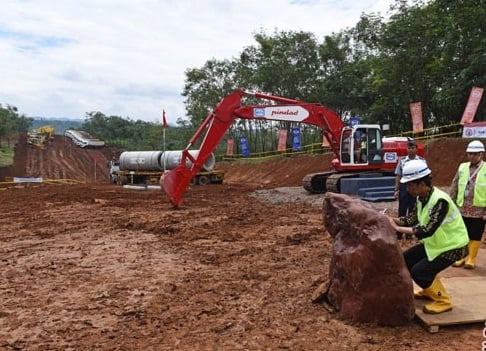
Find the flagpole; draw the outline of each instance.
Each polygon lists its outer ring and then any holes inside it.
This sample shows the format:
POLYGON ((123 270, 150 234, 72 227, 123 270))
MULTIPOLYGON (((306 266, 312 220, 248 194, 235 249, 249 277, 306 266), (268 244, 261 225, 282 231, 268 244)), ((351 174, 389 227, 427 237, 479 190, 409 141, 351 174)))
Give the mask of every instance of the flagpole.
POLYGON ((167 124, 165 114, 165 110, 163 110, 163 118, 162 122, 163 130, 163 170, 165 173, 166 169, 166 154, 165 156, 166 148, 166 128, 167 124))

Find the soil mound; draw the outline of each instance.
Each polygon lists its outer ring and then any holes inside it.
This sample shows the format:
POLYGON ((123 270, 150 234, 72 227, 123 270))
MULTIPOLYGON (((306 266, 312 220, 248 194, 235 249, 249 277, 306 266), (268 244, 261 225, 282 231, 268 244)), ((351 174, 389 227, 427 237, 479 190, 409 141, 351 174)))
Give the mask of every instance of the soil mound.
POLYGON ((120 154, 119 150, 115 148, 104 147, 97 149, 84 149, 77 146, 68 138, 58 135, 43 149, 27 144, 26 139, 26 135, 21 135, 15 146, 15 154, 13 166, 0 168, 0 182, 7 177, 40 177, 48 179, 73 179, 88 183, 95 182, 95 177, 97 183, 105 183, 109 182, 109 171, 107 165, 108 160, 120 154))

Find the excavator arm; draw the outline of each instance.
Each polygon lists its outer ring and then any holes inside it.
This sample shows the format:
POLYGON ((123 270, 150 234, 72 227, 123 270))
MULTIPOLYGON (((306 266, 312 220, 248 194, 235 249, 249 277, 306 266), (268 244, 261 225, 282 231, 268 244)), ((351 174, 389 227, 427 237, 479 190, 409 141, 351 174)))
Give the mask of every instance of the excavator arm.
POLYGON ((324 134, 335 154, 339 156, 340 138, 344 123, 335 112, 319 104, 302 102, 302 101, 258 93, 248 93, 241 90, 237 90, 222 99, 214 110, 209 114, 191 139, 187 147, 183 150, 180 165, 170 171, 164 172, 161 178, 161 184, 173 205, 177 208, 182 202, 182 196, 193 178, 216 147, 226 132, 237 118, 244 119, 269 120, 293 122, 311 124, 321 127, 324 134), (241 99, 245 94, 260 99, 274 101, 270 104, 241 106, 241 99), (205 134, 195 158, 188 152, 204 133, 205 134), (186 167, 189 159, 191 167, 186 167))

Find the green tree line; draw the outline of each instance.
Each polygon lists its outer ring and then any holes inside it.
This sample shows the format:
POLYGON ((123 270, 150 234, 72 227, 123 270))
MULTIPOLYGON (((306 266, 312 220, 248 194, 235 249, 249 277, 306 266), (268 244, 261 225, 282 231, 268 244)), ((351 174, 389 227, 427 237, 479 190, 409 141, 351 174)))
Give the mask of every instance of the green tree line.
MULTIPOLYGON (((424 128, 459 122, 472 87, 486 87, 486 0, 452 0, 416 1, 396 0, 387 19, 378 14, 363 14, 355 26, 320 38, 311 32, 275 30, 271 35, 263 31, 254 34, 255 44, 243 48, 238 57, 227 59, 210 59, 201 67, 187 68, 183 93, 187 119, 179 119, 176 126, 171 126, 165 130, 165 148, 170 151, 184 148, 197 128, 223 97, 238 89, 260 92, 312 102, 317 102, 334 110, 341 116, 360 116, 363 123, 388 124, 391 134, 412 130, 409 106, 413 102, 422 102, 424 128)), ((117 116, 106 116, 101 112, 87 112, 82 128, 99 138, 124 148, 134 150, 163 149, 163 130, 161 125, 117 116)), ((252 152, 276 150, 278 130, 300 126, 303 143, 322 141, 322 134, 312 126, 276 122, 236 120, 225 136, 237 142, 242 135, 248 138, 252 152)), ((486 109, 483 98, 477 110, 475 121, 483 121, 486 109)), ((243 103, 254 104, 254 100, 249 98, 243 103)), ((218 152, 224 152, 225 147, 222 143, 218 152)), ((5 134, 1 124, 0 137, 5 134)))
MULTIPOLYGON (((243 49, 239 57, 228 60, 208 60, 203 67, 187 69, 184 91, 187 115, 191 117, 191 123, 196 126, 217 103, 221 97, 238 88, 320 103, 331 108, 341 115, 361 116, 363 123, 389 124, 391 134, 412 130, 409 106, 413 102, 422 102, 424 128, 460 122, 472 86, 484 87, 486 78, 486 4, 484 0, 437 0, 426 3, 416 1, 409 5, 407 1, 398 0, 394 4, 389 20, 375 14, 363 14, 355 27, 317 39, 313 33, 276 31, 271 35, 260 33, 254 35, 256 44, 243 49)), ((228 136, 236 138, 243 134, 255 144, 257 140, 253 135, 252 129, 261 129, 261 122, 243 120, 233 124, 228 136)), ((476 115, 476 121, 484 119, 486 107, 483 98, 476 115)), ((277 127, 291 129, 289 123, 277 127)))

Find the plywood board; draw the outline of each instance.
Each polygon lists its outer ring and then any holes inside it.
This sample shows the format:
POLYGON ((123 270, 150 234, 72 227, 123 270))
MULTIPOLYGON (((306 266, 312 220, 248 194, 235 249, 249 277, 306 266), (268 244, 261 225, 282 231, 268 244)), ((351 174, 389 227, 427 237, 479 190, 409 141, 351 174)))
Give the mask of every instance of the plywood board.
MULTIPOLYGON (((438 332, 441 326, 476 323, 484 323, 486 320, 486 300, 484 296, 486 292, 486 281, 485 277, 478 276, 474 277, 468 276, 463 277, 458 277, 440 278, 443 284, 452 301, 453 310, 439 314, 425 314, 422 309, 425 304, 430 303, 430 300, 415 300, 416 312, 416 316, 424 327, 431 332, 438 332)), ((419 290, 420 288, 414 284, 414 289, 419 290)))

